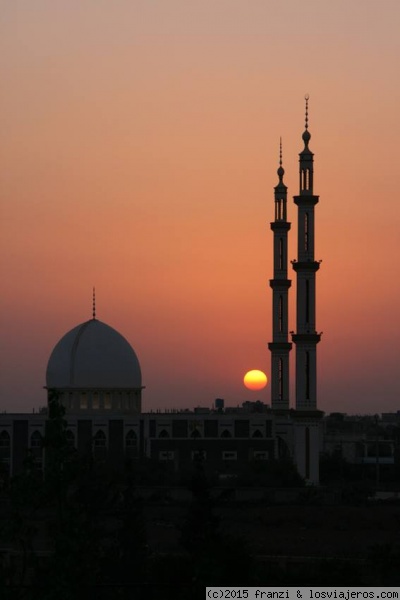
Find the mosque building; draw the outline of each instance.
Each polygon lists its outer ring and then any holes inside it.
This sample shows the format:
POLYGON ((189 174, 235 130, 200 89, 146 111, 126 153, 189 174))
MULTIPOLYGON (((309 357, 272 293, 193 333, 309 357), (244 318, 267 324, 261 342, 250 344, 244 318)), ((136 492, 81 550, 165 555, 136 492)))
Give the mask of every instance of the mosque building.
MULTIPOLYGON (((175 471, 190 468, 194 459, 199 458, 215 472, 222 474, 246 467, 250 461, 267 461, 282 457, 291 457, 300 474, 308 483, 317 484, 319 480, 319 453, 321 445, 321 413, 317 408, 316 375, 316 348, 321 336, 315 330, 316 293, 315 280, 319 264, 314 258, 314 209, 319 197, 313 194, 313 155, 309 148, 310 134, 308 130, 308 98, 306 98, 306 126, 303 134, 304 148, 300 155, 300 190, 294 201, 298 208, 298 259, 292 262, 297 279, 296 310, 297 314, 296 333, 291 334, 296 351, 296 393, 295 408, 290 408, 289 389, 289 360, 292 344, 289 340, 288 307, 291 282, 288 278, 288 238, 290 224, 287 220, 287 189, 283 181, 282 144, 278 172, 279 181, 274 190, 275 218, 271 225, 273 236, 274 272, 270 284, 272 291, 273 341, 268 345, 271 352, 271 407, 258 403, 245 403, 241 409, 230 410, 219 401, 210 409, 183 410, 178 412, 142 412, 142 376, 138 357, 128 341, 116 330, 96 318, 94 296, 92 318, 68 331, 54 347, 47 364, 46 383, 49 403, 56 396, 66 409, 68 442, 82 455, 90 453, 97 459, 106 461, 117 469, 123 468, 127 460, 138 461, 145 459, 168 462, 175 471)), ((14 475, 22 469, 27 453, 31 454, 38 469, 43 471, 45 466, 45 451, 42 444, 48 421, 47 412, 29 414, 0 414, 0 462, 4 474, 14 475)))

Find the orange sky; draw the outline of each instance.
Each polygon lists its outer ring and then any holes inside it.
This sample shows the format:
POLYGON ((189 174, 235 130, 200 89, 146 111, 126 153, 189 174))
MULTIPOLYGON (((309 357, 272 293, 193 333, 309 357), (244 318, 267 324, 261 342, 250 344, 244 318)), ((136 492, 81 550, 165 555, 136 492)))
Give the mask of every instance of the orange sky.
MULTIPOLYGON (((52 347, 65 332, 91 316, 91 288, 96 284, 98 318, 119 330, 133 344, 143 368, 144 409, 208 406, 219 396, 230 406, 255 398, 269 402, 270 388, 255 393, 243 387, 243 374, 254 367, 270 374, 271 308, 272 247, 273 187, 277 182, 279 137, 283 135, 285 182, 289 186, 290 258, 296 258, 296 211, 291 197, 298 192, 298 155, 304 123, 304 93, 310 93, 310 146, 315 154, 315 193, 321 195, 316 210, 316 259, 324 260, 317 276, 317 329, 324 332, 318 348, 318 405, 323 411, 371 412, 399 410, 399 219, 398 147, 400 136, 399 114, 400 6, 397 0, 350 2, 235 0, 161 0, 3 1, 0 30, 1 122, 0 171, 1 223, 1 369, 0 410, 31 410, 45 404, 45 369, 52 347)), ((292 272, 290 329, 294 329, 295 278, 292 272)))

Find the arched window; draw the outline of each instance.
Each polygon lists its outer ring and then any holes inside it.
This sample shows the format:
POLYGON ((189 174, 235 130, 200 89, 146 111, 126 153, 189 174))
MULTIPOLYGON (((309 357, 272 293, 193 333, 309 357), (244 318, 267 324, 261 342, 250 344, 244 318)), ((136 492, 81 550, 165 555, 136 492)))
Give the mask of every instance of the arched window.
POLYGON ((107 439, 105 434, 102 430, 98 430, 94 437, 94 444, 95 448, 106 447, 107 441, 107 439))
POLYGON ((94 457, 96 461, 105 461, 107 458, 107 438, 105 432, 99 429, 94 436, 93 440, 94 452, 94 457))
POLYGON ((31 448, 41 448, 42 446, 42 437, 39 431, 36 431, 32 433, 31 438, 31 442, 30 444, 31 448))
POLYGON ((158 436, 160 438, 169 438, 170 436, 167 430, 166 429, 162 429, 164 430, 161 430, 158 436))
POLYGON ((9 448, 10 446, 10 436, 8 432, 3 430, 0 435, 0 448, 9 448))
POLYGON ((74 433, 70 430, 67 430, 66 433, 66 437, 67 445, 73 448, 74 446, 75 448, 75 437, 74 433))
POLYGON ((136 458, 137 457, 138 445, 138 440, 137 435, 135 431, 131 429, 132 430, 129 430, 125 437, 126 454, 127 458, 132 459, 136 458))
POLYGON ((231 438, 232 436, 231 432, 227 429, 224 429, 222 432, 220 437, 223 438, 231 438))
POLYGON ((258 429, 257 429, 253 432, 252 437, 253 438, 262 438, 263 436, 262 432, 258 429))
POLYGON ((137 437, 136 433, 132 430, 130 430, 127 434, 125 438, 126 447, 135 447, 136 449, 137 443, 137 437))

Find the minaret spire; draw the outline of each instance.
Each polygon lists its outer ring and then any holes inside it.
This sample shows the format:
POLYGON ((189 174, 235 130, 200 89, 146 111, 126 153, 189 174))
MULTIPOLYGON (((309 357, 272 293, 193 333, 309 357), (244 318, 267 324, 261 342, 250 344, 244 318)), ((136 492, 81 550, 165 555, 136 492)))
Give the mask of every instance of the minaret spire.
POLYGON ((309 96, 307 93, 305 96, 305 129, 308 130, 308 104, 309 96))
POLYGON ((92 309, 92 317, 94 321, 96 318, 96 300, 95 291, 95 287, 93 287, 93 292, 92 309))
POLYGON ((275 410, 289 410, 289 353, 292 345, 288 340, 288 293, 291 283, 287 278, 287 263, 288 233, 291 224, 287 222, 287 188, 283 181, 284 171, 282 164, 282 138, 280 138, 279 165, 277 172, 279 181, 274 189, 275 211, 275 220, 270 224, 273 232, 273 250, 274 264, 273 279, 269 281, 272 289, 273 303, 272 317, 273 341, 267 345, 271 352, 271 407, 275 410))

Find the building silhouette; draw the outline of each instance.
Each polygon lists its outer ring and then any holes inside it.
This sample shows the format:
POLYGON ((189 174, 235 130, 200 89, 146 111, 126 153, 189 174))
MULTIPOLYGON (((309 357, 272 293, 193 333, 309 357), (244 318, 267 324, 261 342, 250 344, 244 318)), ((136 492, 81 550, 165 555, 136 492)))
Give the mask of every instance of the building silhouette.
POLYGON ((317 408, 316 359, 316 346, 321 336, 315 331, 316 299, 315 277, 320 264, 314 258, 315 234, 314 208, 319 198, 313 194, 313 154, 309 148, 310 134, 308 130, 308 96, 305 96, 305 130, 302 136, 304 147, 299 156, 299 194, 293 197, 298 208, 297 229, 297 259, 291 262, 296 275, 296 333, 292 333, 292 339, 296 348, 296 389, 295 410, 290 411, 289 392, 289 358, 292 345, 289 341, 288 313, 290 281, 287 276, 288 266, 288 236, 291 224, 287 221, 287 188, 283 181, 284 171, 282 164, 282 141, 280 145, 280 158, 278 172, 279 181, 274 190, 275 217, 271 225, 273 233, 273 278, 270 282, 273 299, 272 303, 273 341, 268 345, 271 352, 271 405, 275 418, 277 436, 287 446, 300 474, 307 482, 315 483, 319 482, 319 453, 321 445, 321 419, 323 415, 317 408))
POLYGON ((268 345, 271 352, 271 406, 273 410, 289 410, 289 355, 292 345, 288 340, 289 333, 288 324, 289 289, 292 282, 287 278, 288 270, 288 233, 290 229, 290 224, 287 220, 287 187, 283 182, 284 170, 282 164, 282 140, 280 146, 280 161, 278 171, 279 182, 275 189, 275 218, 271 225, 273 233, 273 279, 269 281, 273 292, 272 313, 272 321, 273 341, 268 345))
POLYGON ((291 263, 296 274, 296 332, 291 335, 296 348, 296 440, 294 452, 299 473, 308 481, 319 481, 319 451, 321 435, 321 427, 320 420, 323 415, 317 408, 317 371, 316 348, 321 336, 316 330, 316 274, 320 264, 314 259, 315 235, 315 226, 314 209, 319 199, 313 192, 313 154, 309 148, 310 134, 308 130, 308 97, 306 95, 305 130, 302 136, 304 147, 299 156, 299 194, 293 198, 298 208, 297 231, 297 260, 291 263))
POLYGON ((298 195, 294 197, 294 201, 298 208, 298 228, 297 261, 291 262, 296 275, 297 282, 296 309, 296 333, 291 336, 296 346, 296 410, 315 410, 317 406, 316 371, 316 348, 321 336, 316 331, 316 289, 315 284, 319 263, 314 259, 315 230, 314 208, 320 198, 313 194, 313 154, 309 148, 309 143, 311 136, 308 130, 308 96, 306 96, 306 111, 305 130, 303 134, 304 148, 300 154, 299 167, 300 182, 298 195))

